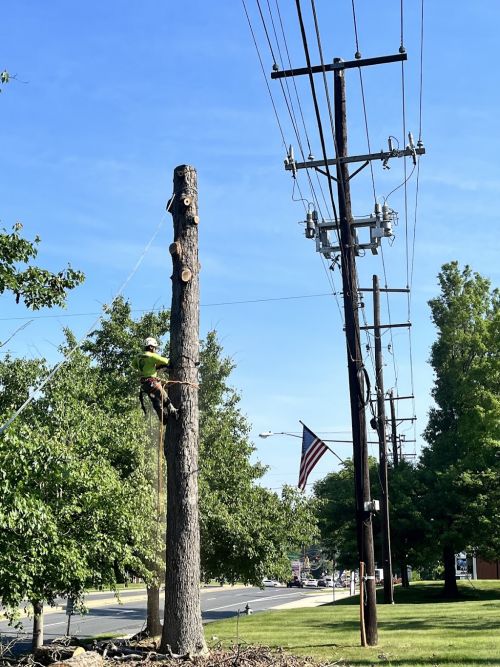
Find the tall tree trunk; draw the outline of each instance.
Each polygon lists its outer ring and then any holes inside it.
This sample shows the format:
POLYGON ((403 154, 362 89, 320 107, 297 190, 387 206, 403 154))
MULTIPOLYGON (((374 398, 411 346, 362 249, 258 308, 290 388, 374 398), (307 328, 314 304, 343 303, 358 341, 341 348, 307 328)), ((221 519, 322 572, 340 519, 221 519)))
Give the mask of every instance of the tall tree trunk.
POLYGON ((151 585, 147 587, 147 620, 146 631, 150 637, 156 637, 162 635, 162 627, 160 619, 160 585, 151 585))
POLYGON ((33 611, 33 625, 32 648, 32 652, 40 648, 43 644, 44 639, 43 632, 43 602, 39 601, 32 601, 33 611))
POLYGON ((454 548, 450 545, 445 545, 443 549, 444 575, 444 586, 443 595, 447 598, 458 598, 459 596, 458 588, 456 578, 456 561, 454 548))
POLYGON ((179 166, 174 171, 174 200, 171 208, 174 226, 174 242, 170 247, 173 265, 170 344, 171 382, 170 397, 175 407, 179 409, 178 419, 169 414, 165 442, 165 452, 167 464, 167 552, 165 608, 161 650, 167 652, 168 645, 175 654, 207 654, 201 617, 200 598, 200 545, 198 499, 198 378, 199 350, 199 285, 197 184, 196 171, 191 166, 179 166))

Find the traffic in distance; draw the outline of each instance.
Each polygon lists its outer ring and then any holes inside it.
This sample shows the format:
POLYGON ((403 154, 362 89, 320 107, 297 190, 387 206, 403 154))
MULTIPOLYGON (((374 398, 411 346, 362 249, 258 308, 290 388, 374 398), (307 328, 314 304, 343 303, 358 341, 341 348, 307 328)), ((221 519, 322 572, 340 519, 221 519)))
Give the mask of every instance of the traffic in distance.
MULTIPOLYGON (((339 577, 334 579, 333 575, 325 575, 321 578, 317 579, 311 577, 309 578, 301 578, 297 576, 294 576, 285 584, 275 579, 269 578, 262 579, 262 587, 281 587, 286 585, 286 587, 291 588, 295 587, 300 588, 344 588, 349 586, 350 582, 350 577, 347 579, 339 577)), ((357 574, 353 573, 353 574, 357 582, 357 574)))

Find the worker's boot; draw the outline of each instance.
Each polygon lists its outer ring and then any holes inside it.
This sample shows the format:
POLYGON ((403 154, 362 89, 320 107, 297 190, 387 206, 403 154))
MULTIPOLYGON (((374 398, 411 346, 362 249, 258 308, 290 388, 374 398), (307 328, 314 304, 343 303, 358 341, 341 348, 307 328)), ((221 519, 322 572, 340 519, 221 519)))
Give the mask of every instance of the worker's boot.
POLYGON ((176 419, 178 419, 179 413, 178 409, 176 409, 169 399, 167 402, 167 415, 171 415, 176 419))

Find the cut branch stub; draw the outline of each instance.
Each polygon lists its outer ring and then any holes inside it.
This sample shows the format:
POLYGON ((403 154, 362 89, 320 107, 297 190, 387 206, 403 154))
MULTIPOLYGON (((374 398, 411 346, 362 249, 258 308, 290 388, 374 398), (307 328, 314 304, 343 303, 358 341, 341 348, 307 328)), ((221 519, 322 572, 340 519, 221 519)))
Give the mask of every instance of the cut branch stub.
POLYGON ((200 219, 198 215, 194 215, 196 216, 193 216, 192 220, 194 224, 198 225, 200 221, 200 219))
POLYGON ((192 273, 190 269, 186 267, 183 267, 181 273, 181 280, 185 283, 189 282, 190 281, 192 277, 192 273))
POLYGON ((175 255, 179 255, 177 256, 182 257, 182 247, 180 243, 178 242, 172 242, 169 247, 169 251, 172 256, 175 255))
POLYGON ((192 202, 192 198, 191 197, 186 195, 182 197, 182 202, 186 208, 190 206, 192 202))

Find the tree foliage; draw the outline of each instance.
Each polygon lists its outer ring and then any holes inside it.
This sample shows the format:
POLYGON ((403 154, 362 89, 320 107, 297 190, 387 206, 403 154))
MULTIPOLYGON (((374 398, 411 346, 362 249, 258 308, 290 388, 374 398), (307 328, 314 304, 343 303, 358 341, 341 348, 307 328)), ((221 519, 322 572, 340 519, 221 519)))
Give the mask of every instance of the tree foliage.
POLYGON ((70 267, 56 273, 30 265, 32 260, 36 258, 40 241, 38 236, 32 241, 23 238, 20 234, 22 227, 21 223, 16 223, 10 232, 4 229, 0 234, 0 294, 10 292, 15 296, 17 304, 22 300, 27 307, 36 310, 45 306, 64 306, 67 291, 79 285, 84 279, 83 273, 75 270, 70 267), (18 268, 20 264, 28 265, 23 269, 18 268))
POLYGON ((251 427, 239 408, 240 396, 227 382, 235 364, 225 356, 215 331, 211 331, 202 343, 200 360, 200 480, 201 564, 205 580, 214 578, 231 582, 240 581, 259 585, 265 575, 287 580, 290 575, 289 552, 304 544, 312 542, 316 536, 315 504, 290 487, 285 487, 280 495, 257 485, 266 470, 260 463, 252 463, 250 458, 255 449, 247 437, 251 427))
POLYGON ((435 383, 432 393, 436 405, 431 408, 425 435, 428 445, 423 452, 421 463, 422 476, 426 489, 423 505, 425 514, 433 520, 432 541, 443 550, 448 586, 453 593, 451 557, 462 550, 476 550, 488 559, 500 556, 499 452, 500 448, 500 292, 491 288, 490 282, 466 266, 462 271, 456 261, 444 265, 439 275, 440 295, 429 302, 433 321, 437 329, 437 338, 432 347, 430 360, 435 373, 435 383))
MULTIPOLYGON (((141 556, 147 546, 145 517, 151 516, 154 501, 146 477, 146 463, 141 441, 128 432, 122 415, 110 413, 96 398, 100 377, 99 371, 82 352, 78 352, 58 371, 57 380, 47 386, 43 394, 35 399, 0 439, 0 535, 0 595, 4 606, 13 610, 24 600, 52 602, 56 595, 67 595, 78 599, 88 585, 105 584, 112 585, 128 571, 146 574, 141 556)), ((13 403, 46 373, 44 362, 7 359, 0 364, 0 380, 3 390, 0 402, 2 416, 11 412, 13 403)))
MULTIPOLYGON (((12 610, 24 600, 52 602, 56 595, 80 596, 90 585, 113 585, 131 572, 153 580, 164 536, 159 529, 155 483, 157 446, 152 451, 148 420, 141 412, 138 400, 138 382, 129 365, 146 335, 165 336, 169 323, 168 312, 149 313, 134 322, 129 304, 119 298, 83 347, 72 354, 53 379, 0 438, 0 596, 5 607, 12 610)), ((240 411, 238 393, 227 384, 234 365, 224 354, 214 331, 202 343, 200 374, 201 441, 200 472, 202 559, 204 577, 259 584, 264 576, 289 576, 288 552, 314 539, 316 532, 313 504, 288 487, 281 496, 257 485, 265 470, 261 464, 251 462, 254 449, 248 438, 249 424, 240 411)), ((50 370, 45 360, 21 360, 7 356, 0 364, 0 417, 9 415, 50 370)), ((75 345, 74 335, 66 330, 65 351, 75 345)))

